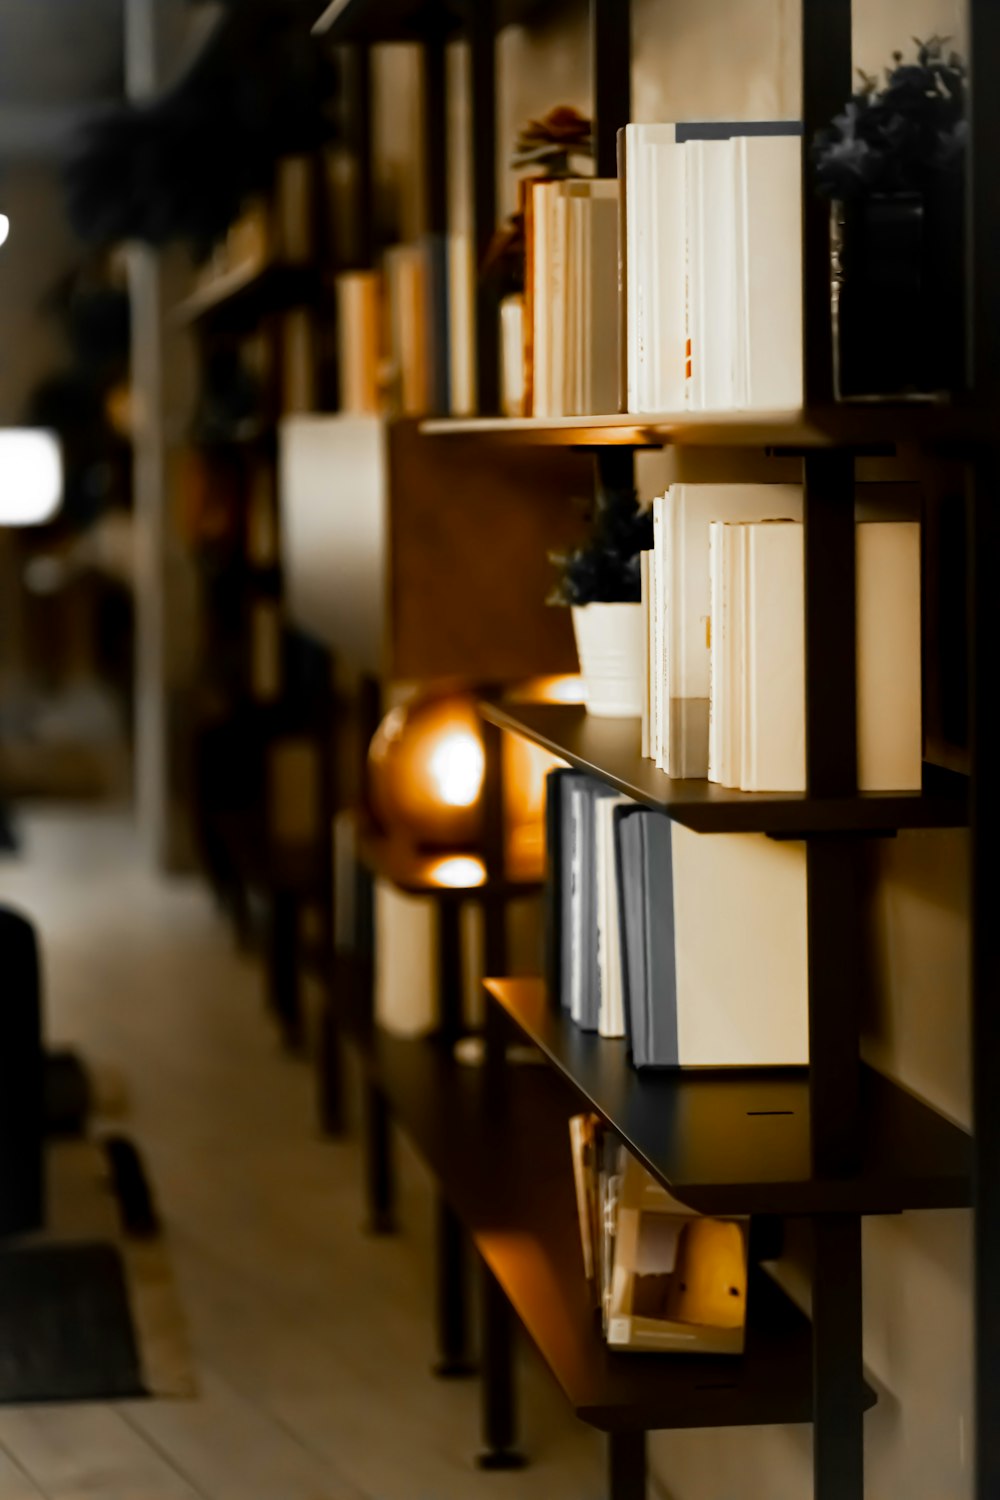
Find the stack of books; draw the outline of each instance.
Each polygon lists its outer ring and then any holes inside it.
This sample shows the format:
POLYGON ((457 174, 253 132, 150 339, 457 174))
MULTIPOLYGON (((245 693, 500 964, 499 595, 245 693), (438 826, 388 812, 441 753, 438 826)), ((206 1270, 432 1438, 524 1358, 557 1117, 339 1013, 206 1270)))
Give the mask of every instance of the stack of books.
MULTIPOLYGON (((677 485, 653 502, 654 548, 641 559, 641 584, 647 646, 647 674, 642 717, 642 752, 672 777, 709 779, 743 791, 788 792, 805 791, 805 693, 802 495, 799 485, 677 485)), ((856 526, 858 783, 862 791, 920 790, 922 776, 921 613, 920 526, 917 521, 865 521, 856 526)))
POLYGON ((635 1067, 801 1066, 808 1062, 807 901, 805 845, 799 841, 775 842, 762 835, 698 835, 616 793, 584 773, 560 769, 549 774, 547 813, 550 892, 549 977, 562 1009, 580 1028, 611 1038, 625 1038, 635 1067))
POLYGON ((620 283, 623 295, 620 389, 622 411, 652 414, 683 410, 794 409, 802 403, 801 128, 797 122, 783 122, 703 123, 627 126, 619 137, 619 176, 623 185, 620 283))
POLYGON ((337 276, 338 366, 341 411, 353 414, 426 415, 431 405, 430 376, 436 341, 444 336, 434 327, 428 255, 423 246, 399 245, 385 251, 381 270, 350 271, 337 276))
POLYGON ((584 1269, 606 1340, 612 1348, 635 1351, 725 1355, 744 1351, 747 1293, 747 1220, 703 1218, 672 1198, 593 1115, 581 1115, 569 1122, 584 1269))
POLYGON ((571 179, 531 184, 526 196, 525 414, 547 418, 613 412, 618 406, 618 383, 614 352, 618 347, 618 182, 600 179, 571 179))

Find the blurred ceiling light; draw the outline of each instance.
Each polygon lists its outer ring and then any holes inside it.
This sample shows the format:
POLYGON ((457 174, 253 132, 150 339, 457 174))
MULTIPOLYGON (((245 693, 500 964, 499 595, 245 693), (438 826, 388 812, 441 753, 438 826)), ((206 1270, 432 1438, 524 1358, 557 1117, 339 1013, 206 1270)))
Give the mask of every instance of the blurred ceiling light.
POLYGON ((0 247, 4 244, 9 236, 10 222, 7 215, 0 213, 0 247))
POLYGON ((51 519, 58 511, 63 497, 63 469, 61 448, 55 434, 41 429, 0 428, 0 525, 13 526, 39 525, 51 519))

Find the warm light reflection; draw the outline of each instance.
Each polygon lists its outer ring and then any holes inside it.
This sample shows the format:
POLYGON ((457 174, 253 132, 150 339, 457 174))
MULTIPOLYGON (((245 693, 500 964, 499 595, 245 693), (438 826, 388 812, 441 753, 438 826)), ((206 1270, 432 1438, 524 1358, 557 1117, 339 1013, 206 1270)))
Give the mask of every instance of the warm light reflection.
POLYGON ((585 703, 585 689, 582 677, 578 674, 534 678, 523 683, 516 692, 509 695, 514 701, 536 703, 558 703, 572 705, 585 703))
POLYGON ((433 746, 428 763, 428 769, 434 792, 440 802, 449 807, 468 808, 474 805, 481 794, 485 772, 485 757, 481 738, 468 728, 456 728, 448 733, 433 746))
POLYGON ((40 429, 10 428, 0 430, 0 524, 10 526, 40 525, 50 520, 58 511, 63 499, 63 467, 61 446, 54 434, 40 429))
POLYGON ((475 846, 481 834, 481 797, 485 773, 485 756, 480 723, 474 699, 470 695, 433 693, 415 698, 390 712, 374 737, 369 752, 370 787, 374 809, 380 825, 390 834, 399 835, 417 846, 448 849, 475 846))
POLYGON ((485 865, 481 859, 471 856, 451 856, 434 861, 428 868, 428 877, 433 884, 450 889, 467 889, 479 887, 486 883, 487 874, 485 865))

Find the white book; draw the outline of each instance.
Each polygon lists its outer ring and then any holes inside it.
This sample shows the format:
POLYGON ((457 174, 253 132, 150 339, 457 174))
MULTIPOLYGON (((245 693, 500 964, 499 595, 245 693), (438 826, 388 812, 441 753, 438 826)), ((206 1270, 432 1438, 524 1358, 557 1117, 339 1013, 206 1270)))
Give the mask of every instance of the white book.
POLYGON ((668 496, 654 498, 653 506, 654 547, 652 565, 652 651, 651 674, 651 756, 658 768, 665 769, 663 730, 664 718, 664 668, 666 655, 664 634, 666 617, 665 576, 665 510, 668 496))
POLYGON ((650 752, 650 572, 651 552, 643 550, 640 554, 640 586, 643 632, 642 716, 641 723, 641 755, 648 759, 650 752))
POLYGON ((794 521, 745 525, 744 590, 745 623, 743 748, 740 785, 745 791, 778 791, 805 786, 805 687, 803 527, 794 521))
POLYGON ((659 141, 646 146, 650 190, 649 211, 653 251, 648 297, 650 326, 653 331, 649 361, 649 390, 643 386, 639 397, 646 403, 639 410, 662 412, 682 410, 685 404, 686 327, 685 322, 685 235, 687 147, 659 141))
POLYGON ((551 376, 551 272, 553 216, 552 211, 553 198, 559 193, 559 183, 540 183, 532 186, 534 292, 532 342, 533 374, 533 408, 535 416, 548 417, 554 415, 550 408, 551 376))
POLYGON ((921 547, 919 522, 864 522, 857 527, 856 565, 857 569, 856 606, 858 717, 858 786, 867 791, 918 790, 922 784, 921 604, 921 547))
POLYGON ((619 302, 616 294, 619 214, 619 185, 615 179, 579 179, 564 183, 564 192, 570 205, 570 247, 567 295, 570 301, 569 324, 576 339, 576 352, 566 360, 575 367, 568 370, 567 395, 572 404, 567 409, 568 415, 603 414, 617 409, 617 372, 614 353, 618 347, 619 302))
POLYGON ((705 233, 703 180, 704 176, 704 162, 699 143, 686 144, 685 201, 684 313, 685 321, 685 407, 701 411, 705 406, 704 362, 703 277, 701 262, 701 245, 705 233))
POLYGON ((746 705, 745 641, 746 633, 746 525, 737 523, 726 523, 725 567, 729 625, 726 646, 725 668, 727 679, 725 704, 726 712, 722 744, 724 785, 739 787, 741 783, 745 739, 746 705))
POLYGON ((597 887, 598 950, 600 974, 600 1005, 598 1019, 598 1031, 603 1037, 616 1038, 624 1035, 624 996, 614 831, 614 808, 630 803, 630 799, 623 796, 605 796, 597 799, 594 808, 594 852, 597 887))
POLYGON ((738 315, 736 346, 741 360, 734 395, 735 405, 776 410, 799 408, 802 403, 802 368, 801 139, 793 136, 749 136, 735 139, 738 226, 736 290, 738 315))
POLYGON ((546 409, 549 416, 558 417, 566 415, 566 347, 570 300, 568 294, 568 203, 564 184, 560 183, 548 200, 551 216, 549 248, 550 256, 547 272, 543 277, 549 304, 548 319, 550 350, 547 378, 546 409))
MULTIPOLYGON (((856 632, 858 783, 861 791, 919 790, 922 776, 920 565, 919 525, 915 522, 871 522, 856 528, 856 632)), ((806 790, 803 565, 803 534, 800 526, 774 527, 753 524, 738 528, 747 534, 747 632, 743 719, 746 754, 739 776, 729 783, 747 791, 802 791, 806 790)))
POLYGON ((728 689, 725 670, 723 641, 727 626, 726 620, 727 608, 725 581, 725 524, 719 521, 712 521, 710 525, 709 548, 710 610, 709 620, 710 674, 708 755, 708 780, 720 783, 722 760, 722 734, 728 711, 723 702, 728 689))
POLYGON ((584 264, 586 232, 584 221, 584 200, 577 195, 571 195, 566 200, 567 234, 566 258, 568 299, 567 306, 563 409, 568 416, 582 411, 584 374, 583 354, 584 344, 584 297, 581 293, 585 283, 586 271, 584 264))
POLYGON ((736 191, 736 144, 734 140, 689 142, 684 149, 700 158, 701 181, 699 202, 700 216, 696 232, 694 270, 700 329, 700 356, 694 356, 701 369, 697 387, 701 409, 726 410, 736 406, 736 191))
POLYGON ((652 226, 650 214, 650 163, 645 147, 658 143, 673 143, 677 126, 670 124, 629 124, 626 128, 626 231, 628 242, 627 269, 628 288, 627 292, 628 406, 629 411, 642 411, 641 392, 650 353, 649 340, 656 336, 648 317, 650 283, 655 267, 652 252, 652 226))
POLYGON ((708 632, 710 606, 709 583, 709 542, 711 521, 753 521, 802 517, 802 487, 795 485, 673 485, 662 523, 667 534, 662 542, 668 569, 666 587, 668 617, 664 634, 668 659, 662 673, 666 698, 664 767, 672 776, 700 778, 708 775, 708 733, 711 660, 708 632))

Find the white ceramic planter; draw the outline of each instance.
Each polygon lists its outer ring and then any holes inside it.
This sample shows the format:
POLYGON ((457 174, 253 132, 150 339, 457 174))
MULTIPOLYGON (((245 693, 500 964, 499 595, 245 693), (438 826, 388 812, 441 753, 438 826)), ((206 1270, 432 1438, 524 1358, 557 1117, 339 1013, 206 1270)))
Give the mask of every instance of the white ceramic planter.
POLYGON ((637 603, 594 603, 571 608, 582 676, 585 684, 588 712, 599 717, 638 717, 642 710, 642 673, 644 660, 641 605, 637 603))

